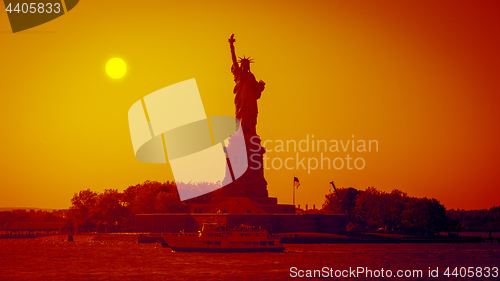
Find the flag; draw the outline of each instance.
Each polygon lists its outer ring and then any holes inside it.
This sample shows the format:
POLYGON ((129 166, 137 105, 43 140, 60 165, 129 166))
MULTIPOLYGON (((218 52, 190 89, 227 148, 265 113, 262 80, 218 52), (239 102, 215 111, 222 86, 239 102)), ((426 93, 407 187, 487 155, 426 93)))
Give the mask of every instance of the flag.
POLYGON ((296 177, 294 177, 294 186, 298 188, 300 185, 299 179, 296 177))

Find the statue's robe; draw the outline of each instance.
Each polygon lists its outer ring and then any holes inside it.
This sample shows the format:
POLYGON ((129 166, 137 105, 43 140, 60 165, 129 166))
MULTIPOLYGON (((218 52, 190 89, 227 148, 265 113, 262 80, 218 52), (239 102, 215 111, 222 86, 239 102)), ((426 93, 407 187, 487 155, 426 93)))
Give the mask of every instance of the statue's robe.
POLYGON ((261 96, 262 91, 264 90, 264 86, 256 81, 255 76, 249 71, 243 71, 240 66, 233 65, 231 69, 234 76, 234 80, 236 84, 233 91, 235 95, 236 118, 240 121, 245 135, 256 135, 256 127, 258 110, 257 101, 261 96))

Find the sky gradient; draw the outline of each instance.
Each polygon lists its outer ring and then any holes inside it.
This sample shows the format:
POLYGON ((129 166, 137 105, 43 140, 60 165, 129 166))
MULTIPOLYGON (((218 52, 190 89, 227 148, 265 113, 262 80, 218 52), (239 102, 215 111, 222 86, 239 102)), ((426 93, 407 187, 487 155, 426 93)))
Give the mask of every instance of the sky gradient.
MULTIPOLYGON (((296 194, 297 204, 321 207, 332 180, 340 187, 363 189, 372 186, 384 191, 399 189, 411 196, 436 198, 448 208, 479 209, 499 205, 500 105, 500 3, 495 1, 283 1, 242 3, 231 1, 132 1, 82 1, 66 15, 38 27, 12 35, 6 13, 0 11, 0 82, 1 96, 0 121, 3 132, 0 141, 3 152, 0 162, 0 207, 67 208, 74 193, 87 188, 100 192, 109 188, 121 190, 146 180, 174 180, 168 165, 142 163, 135 159, 129 133, 127 113, 131 105, 155 90, 192 78, 196 79, 207 115, 234 115, 233 85, 228 37, 235 33, 237 56, 250 56, 256 60, 251 66, 256 78, 266 81, 266 87, 259 102, 258 133, 263 140, 304 140, 307 135, 326 140, 342 140, 361 139, 378 141, 378 152, 350 153, 350 157, 362 157, 367 164, 363 170, 325 170, 283 169, 265 171, 270 196, 278 197, 279 203, 292 203, 293 175, 300 179, 301 185, 296 194), (127 74, 121 79, 113 80, 105 74, 106 61, 118 56, 127 63, 127 74)), ((295 153, 267 152, 267 156, 273 158, 295 157, 295 153)), ((346 157, 346 152, 324 154, 330 158, 346 157)), ((319 153, 301 153, 301 157, 319 157, 319 153)))

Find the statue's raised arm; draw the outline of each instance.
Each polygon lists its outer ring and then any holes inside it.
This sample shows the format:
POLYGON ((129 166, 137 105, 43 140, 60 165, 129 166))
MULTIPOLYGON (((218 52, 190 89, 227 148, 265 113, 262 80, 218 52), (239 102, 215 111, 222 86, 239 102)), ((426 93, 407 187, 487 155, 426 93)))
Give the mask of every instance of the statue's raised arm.
POLYGON ((232 59, 233 65, 234 68, 238 68, 238 64, 237 59, 235 52, 234 41, 235 43, 234 34, 232 34, 228 40, 228 41, 230 44, 231 55, 232 59))

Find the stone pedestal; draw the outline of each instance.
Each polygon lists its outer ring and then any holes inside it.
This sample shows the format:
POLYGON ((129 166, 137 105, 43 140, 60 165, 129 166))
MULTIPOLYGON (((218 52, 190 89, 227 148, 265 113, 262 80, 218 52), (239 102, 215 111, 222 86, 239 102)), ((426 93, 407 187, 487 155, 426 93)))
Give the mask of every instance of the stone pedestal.
MULTIPOLYGON (((231 183, 221 189, 220 196, 227 197, 236 197, 259 198, 268 198, 267 183, 264 177, 263 155, 266 149, 261 146, 261 141, 260 137, 256 135, 252 136, 245 136, 246 152, 246 158, 242 157, 240 158, 248 163, 248 167, 245 173, 240 177, 236 179, 231 183)), ((231 141, 229 141, 228 149, 231 150, 231 141)), ((232 165, 238 165, 238 163, 231 162, 232 165)), ((226 175, 226 177, 230 177, 233 175, 226 175)))
POLYGON ((276 214, 291 214, 295 213, 294 205, 278 204, 276 198, 268 197, 267 182, 264 177, 264 169, 263 156, 266 150, 261 145, 261 140, 259 135, 244 135, 245 143, 244 147, 242 141, 234 140, 229 139, 225 149, 227 154, 228 150, 231 159, 228 159, 229 168, 226 172, 225 178, 222 182, 230 182, 229 184, 215 191, 185 201, 191 213, 222 213, 235 214, 239 213, 276 214))
POLYGON ((237 165, 249 165, 246 170, 239 178, 236 174, 236 180, 234 174, 228 170, 224 180, 232 182, 219 189, 204 195, 184 201, 190 206, 194 207, 189 209, 196 209, 203 205, 204 211, 209 210, 215 210, 217 205, 222 201, 237 197, 239 198, 244 197, 249 199, 260 205, 266 205, 265 209, 273 210, 273 212, 283 209, 283 212, 292 212, 286 208, 279 208, 275 198, 268 197, 267 182, 264 177, 264 171, 263 156, 265 152, 265 148, 261 146, 261 138, 257 135, 244 135, 246 148, 234 147, 242 144, 232 143, 230 138, 227 144, 227 151, 231 151, 233 156, 236 151, 241 150, 241 157, 237 157, 238 161, 234 160, 230 161, 231 171, 238 171, 245 170, 237 165))

